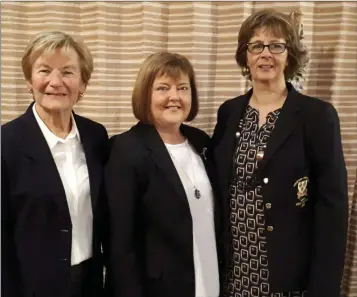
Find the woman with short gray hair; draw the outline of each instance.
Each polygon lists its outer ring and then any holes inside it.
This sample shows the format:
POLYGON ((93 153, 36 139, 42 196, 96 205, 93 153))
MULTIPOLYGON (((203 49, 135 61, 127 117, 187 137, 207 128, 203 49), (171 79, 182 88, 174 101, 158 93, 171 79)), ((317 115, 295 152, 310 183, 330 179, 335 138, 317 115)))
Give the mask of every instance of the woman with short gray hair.
POLYGON ((1 150, 2 182, 1 193, 2 219, 2 296, 7 297, 75 297, 102 296, 103 269, 101 251, 105 224, 104 217, 104 196, 102 190, 102 172, 106 157, 108 136, 105 127, 89 119, 80 116, 73 112, 73 107, 83 96, 93 70, 93 60, 89 49, 81 42, 62 32, 41 32, 31 39, 22 60, 22 67, 28 90, 34 100, 24 114, 2 126, 1 141, 1 150))

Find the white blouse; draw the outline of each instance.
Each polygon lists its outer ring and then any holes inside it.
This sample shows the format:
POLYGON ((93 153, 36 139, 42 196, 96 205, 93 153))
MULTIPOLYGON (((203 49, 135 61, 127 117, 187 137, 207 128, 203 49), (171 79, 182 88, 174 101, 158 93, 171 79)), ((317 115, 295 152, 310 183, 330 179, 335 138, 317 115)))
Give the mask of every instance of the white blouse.
POLYGON ((219 297, 219 278, 217 252, 216 245, 214 219, 214 214, 213 191, 202 160, 187 140, 183 143, 174 145, 165 143, 185 190, 191 212, 193 227, 193 242, 195 277, 195 289, 196 287, 195 297, 219 297), (194 196, 195 188, 200 191, 201 197, 198 199, 194 196))
MULTIPOLYGON (((72 225, 71 265, 75 265, 92 257, 92 246, 93 218, 90 191, 89 177, 86 159, 82 145, 80 140, 80 136, 73 115, 72 116, 72 129, 66 139, 61 139, 51 132, 39 116, 37 112, 34 103, 33 112, 36 119, 49 147, 59 173, 65 192, 71 219, 72 225)), ((58 232, 69 232, 69 230, 58 230, 58 232)))

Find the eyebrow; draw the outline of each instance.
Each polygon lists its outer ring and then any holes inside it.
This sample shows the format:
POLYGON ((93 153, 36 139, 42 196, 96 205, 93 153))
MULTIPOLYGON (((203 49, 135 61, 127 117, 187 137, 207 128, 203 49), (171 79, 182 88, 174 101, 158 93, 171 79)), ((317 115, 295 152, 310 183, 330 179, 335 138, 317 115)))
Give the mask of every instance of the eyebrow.
POLYGON ((36 65, 36 69, 37 68, 45 67, 48 68, 50 67, 46 64, 43 63, 36 65))
MULTIPOLYGON (((41 63, 35 68, 43 68, 41 67, 47 68, 51 68, 48 64, 42 63, 41 63)), ((67 65, 61 68, 64 69, 71 69, 75 70, 77 68, 73 65, 67 65)))
MULTIPOLYGON (((284 43, 284 42, 277 39, 273 39, 273 40, 268 41, 271 43, 284 43)), ((261 40, 255 40, 250 43, 265 43, 261 40)))
MULTIPOLYGON (((159 84, 169 86, 169 84, 164 82, 157 82, 154 84, 159 85, 159 84)), ((187 82, 183 82, 185 83, 181 83, 177 86, 187 85, 191 85, 187 82)))
POLYGON ((66 65, 68 66, 64 66, 63 69, 75 69, 73 70, 78 69, 73 65, 66 65))

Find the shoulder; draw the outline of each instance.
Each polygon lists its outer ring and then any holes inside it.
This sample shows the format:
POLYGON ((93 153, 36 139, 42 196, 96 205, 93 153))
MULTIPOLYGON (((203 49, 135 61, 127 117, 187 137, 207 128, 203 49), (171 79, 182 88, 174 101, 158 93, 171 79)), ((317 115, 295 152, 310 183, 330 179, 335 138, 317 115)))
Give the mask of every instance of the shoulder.
POLYGON ((23 154, 24 150, 27 150, 27 143, 22 142, 24 138, 28 132, 27 128, 28 124, 25 119, 25 114, 24 114, 6 123, 1 126, 1 153, 2 161, 7 162, 10 164, 17 164, 20 160, 19 156, 23 154))
POLYGON ((17 118, 6 123, 1 126, 1 137, 2 147, 4 147, 4 145, 10 145, 15 142, 19 141, 25 130, 24 129, 25 124, 24 119, 24 115, 22 115, 17 118))
POLYGON ((21 129, 23 126, 23 119, 24 115, 22 115, 6 123, 1 126, 2 137, 3 137, 5 133, 7 135, 14 132, 15 131, 21 131, 21 129))
POLYGON ((299 94, 299 100, 301 101, 300 108, 301 112, 302 110, 302 115, 307 122, 315 122, 313 123, 324 121, 328 121, 330 120, 335 121, 339 121, 337 110, 335 108, 331 103, 318 98, 306 95, 299 94))
POLYGON ((109 156, 108 161, 106 165, 106 169, 107 175, 115 175, 119 172, 128 175, 134 170, 137 174, 141 175, 145 174, 150 166, 151 162, 150 153, 145 147, 143 143, 140 138, 140 135, 135 131, 134 126, 129 130, 120 134, 113 135, 109 141, 109 156))
POLYGON ((190 138, 194 138, 204 143, 209 141, 210 139, 209 135, 203 130, 200 129, 189 125, 183 124, 182 127, 182 129, 186 137, 190 138))
POLYGON ((129 130, 119 134, 113 135, 110 139, 111 146, 115 147, 132 148, 138 146, 139 142, 132 129, 129 130))
POLYGON ((183 123, 182 127, 184 130, 184 131, 197 136, 199 137, 206 138, 208 137, 209 138, 208 134, 203 130, 193 126, 184 124, 183 123))
POLYGON ((120 134, 113 135, 110 139, 109 143, 110 149, 110 156, 119 156, 124 158, 135 159, 142 157, 145 150, 139 137, 133 128, 127 131, 120 134))
POLYGON ((248 95, 244 94, 227 100, 223 102, 220 106, 218 110, 218 112, 229 112, 231 109, 233 107, 240 104, 243 101, 241 100, 246 100, 247 96, 248 95))
POLYGON ((249 92, 247 93, 227 100, 223 103, 220 106, 217 113, 217 124, 215 124, 219 126, 222 125, 231 117, 233 113, 239 115, 242 113, 248 103, 250 96, 249 92))
POLYGON ((321 152, 315 152, 316 157, 321 157, 322 150, 326 151, 328 147, 330 148, 334 147, 335 151, 340 150, 335 147, 341 145, 341 133, 339 116, 334 106, 328 102, 317 98, 304 95, 301 95, 299 99, 300 101, 299 116, 302 123, 303 131, 307 138, 307 143, 313 151, 319 150, 321 152), (322 146, 324 149, 316 149, 322 146))
POLYGON ((77 126, 78 124, 87 129, 91 130, 91 133, 95 133, 105 134, 107 137, 107 131, 105 127, 100 123, 85 117, 81 116, 77 114, 74 114, 74 118, 76 122, 77 126))

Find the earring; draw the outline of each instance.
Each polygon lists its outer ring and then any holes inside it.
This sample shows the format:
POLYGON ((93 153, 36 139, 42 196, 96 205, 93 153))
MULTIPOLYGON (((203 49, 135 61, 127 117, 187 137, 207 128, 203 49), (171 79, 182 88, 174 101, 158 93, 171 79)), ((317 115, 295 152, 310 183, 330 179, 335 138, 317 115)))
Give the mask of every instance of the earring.
POLYGON ((28 89, 28 93, 32 94, 33 92, 33 90, 32 89, 28 89))
POLYGON ((80 92, 79 91, 79 95, 76 102, 77 103, 82 99, 84 94, 80 92))
POLYGON ((250 70, 249 67, 244 67, 243 70, 243 72, 245 76, 250 74, 250 70))

